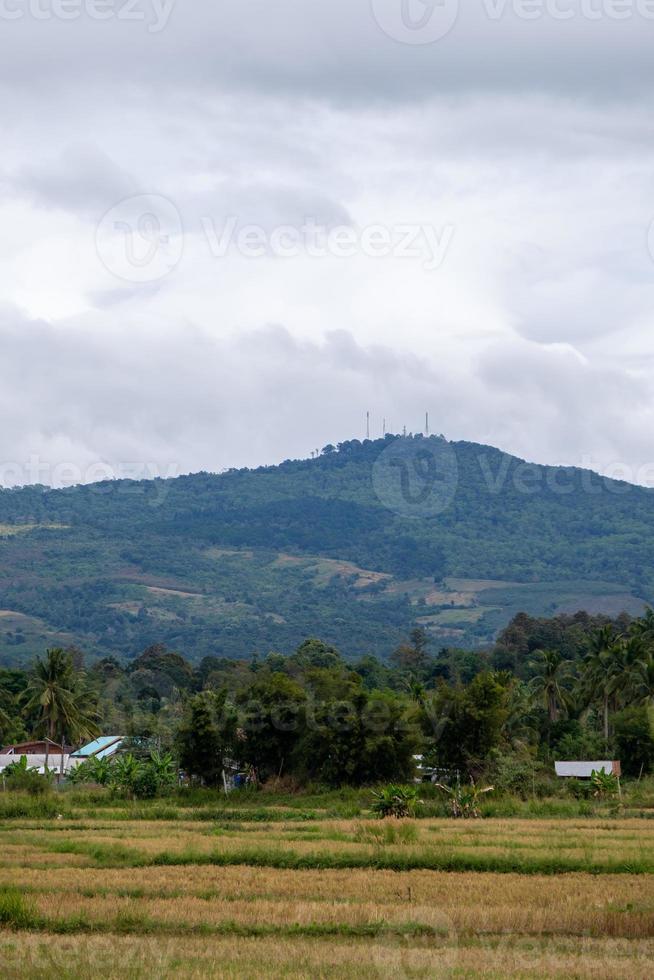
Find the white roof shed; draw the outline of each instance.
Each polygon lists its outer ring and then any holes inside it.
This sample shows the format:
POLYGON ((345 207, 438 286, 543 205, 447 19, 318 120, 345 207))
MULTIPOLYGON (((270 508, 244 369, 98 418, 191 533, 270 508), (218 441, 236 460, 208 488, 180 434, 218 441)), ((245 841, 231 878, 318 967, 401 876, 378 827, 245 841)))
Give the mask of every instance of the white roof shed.
POLYGON ((621 771, 620 761, 557 761, 555 765, 556 776, 563 777, 590 778, 594 772, 603 772, 607 774, 613 774, 620 777, 621 771))

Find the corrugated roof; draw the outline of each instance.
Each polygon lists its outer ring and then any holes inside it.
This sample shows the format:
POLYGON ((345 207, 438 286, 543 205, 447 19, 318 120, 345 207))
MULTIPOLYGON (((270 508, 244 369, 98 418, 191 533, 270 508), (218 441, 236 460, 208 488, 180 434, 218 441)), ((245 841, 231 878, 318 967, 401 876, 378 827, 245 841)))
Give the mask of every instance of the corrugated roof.
POLYGON ((615 773, 619 775, 620 763, 615 761, 555 761, 555 771, 557 776, 584 778, 590 778, 593 772, 603 772, 608 774, 615 773))
POLYGON ((102 736, 83 746, 74 753, 75 757, 88 758, 92 756, 102 758, 116 752, 123 740, 124 736, 102 736))

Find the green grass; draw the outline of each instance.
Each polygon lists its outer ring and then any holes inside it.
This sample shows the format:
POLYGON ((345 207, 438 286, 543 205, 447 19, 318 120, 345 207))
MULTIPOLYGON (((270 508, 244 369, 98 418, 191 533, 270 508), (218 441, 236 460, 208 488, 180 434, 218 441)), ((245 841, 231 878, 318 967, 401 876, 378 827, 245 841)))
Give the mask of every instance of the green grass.
POLYGON ((117 844, 87 844, 75 841, 49 843, 44 849, 52 853, 75 854, 91 858, 95 866, 105 868, 187 866, 212 866, 221 867, 241 865, 291 870, 325 870, 370 869, 395 871, 428 870, 447 872, 513 873, 529 875, 551 875, 571 873, 606 874, 654 874, 654 860, 647 858, 599 861, 588 855, 578 858, 554 854, 540 857, 516 851, 499 855, 489 854, 445 853, 435 850, 386 853, 377 847, 373 852, 357 852, 333 853, 325 852, 299 853, 290 849, 270 848, 245 848, 227 852, 199 853, 191 851, 148 854, 117 844))
POLYGON ((8 888, 0 888, 0 926, 15 929, 27 929, 38 928, 41 924, 41 918, 36 914, 32 905, 18 889, 10 887, 8 888))
MULTIPOLYGON (((56 818, 81 824, 91 820, 116 823, 132 821, 189 821, 227 826, 275 824, 296 821, 308 824, 327 819, 354 819, 368 815, 372 799, 372 787, 329 790, 314 788, 298 794, 245 791, 226 795, 216 790, 182 790, 162 799, 147 801, 130 801, 119 798, 107 789, 84 790, 74 787, 65 787, 37 798, 18 792, 0 793, 0 821, 22 819, 48 822, 56 818)), ((483 817, 535 819, 548 818, 566 819, 611 816, 608 805, 594 800, 580 800, 564 795, 525 799, 496 793, 484 799, 480 808, 483 817)), ((654 782, 643 780, 641 785, 625 783, 623 787, 625 808, 624 815, 654 818, 654 782)), ((443 795, 430 784, 420 786, 420 794, 424 801, 416 815, 418 819, 441 818, 448 815, 443 795)), ((565 787, 553 783, 552 790, 563 794, 565 787)))
POLYGON ((60 815, 72 820, 72 813, 60 796, 52 794, 36 797, 18 793, 6 792, 0 794, 0 820, 18 819, 22 818, 31 819, 56 818, 60 815))

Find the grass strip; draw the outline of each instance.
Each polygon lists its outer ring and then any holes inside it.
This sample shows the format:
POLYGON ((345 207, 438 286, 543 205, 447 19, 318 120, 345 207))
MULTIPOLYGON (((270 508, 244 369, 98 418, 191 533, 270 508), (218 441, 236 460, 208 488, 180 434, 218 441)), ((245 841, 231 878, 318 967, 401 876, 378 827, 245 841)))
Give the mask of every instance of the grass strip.
POLYGON ((403 936, 436 938, 448 936, 447 929, 410 921, 399 924, 392 924, 382 921, 354 925, 346 923, 315 923, 279 925, 248 925, 229 920, 219 924, 172 924, 159 922, 144 914, 121 913, 110 919, 92 920, 83 914, 74 916, 53 918, 39 914, 26 896, 14 887, 0 889, 0 926, 17 931, 34 931, 60 934, 83 933, 89 934, 233 936, 247 938, 272 937, 320 937, 373 938, 383 936, 403 936))
POLYGON ((289 849, 245 849, 223 852, 198 853, 193 851, 145 854, 121 845, 88 844, 75 841, 53 842, 45 848, 48 852, 84 855, 93 859, 96 867, 111 868, 209 865, 221 867, 241 865, 256 867, 295 870, 326 870, 369 869, 399 871, 428 870, 447 872, 514 873, 528 875, 552 875, 578 872, 596 875, 611 874, 654 874, 654 862, 647 858, 638 858, 598 861, 589 857, 582 859, 557 855, 542 857, 515 853, 498 855, 426 852, 385 853, 381 848, 361 853, 332 853, 326 852, 298 853, 289 849))
MULTIPOLYGON (((38 914, 24 896, 15 889, 0 889, 0 927, 16 932, 43 933, 57 935, 97 935, 183 937, 227 937, 246 938, 383 939, 422 940, 446 942, 452 938, 452 929, 446 924, 440 927, 410 920, 402 923, 389 923, 383 920, 355 925, 347 923, 312 923, 279 925, 245 924, 230 920, 217 924, 199 923, 193 924, 160 922, 144 914, 124 912, 110 918, 93 920, 83 913, 67 917, 50 917, 38 914)), ((513 937, 514 941, 545 942, 576 938, 606 939, 604 932, 584 929, 561 934, 554 932, 521 932, 513 937)), ((493 930, 477 930, 466 929, 457 931, 456 938, 457 945, 472 946, 496 941, 504 946, 507 941, 506 933, 493 930)), ((623 938, 633 938, 626 934, 623 938)))

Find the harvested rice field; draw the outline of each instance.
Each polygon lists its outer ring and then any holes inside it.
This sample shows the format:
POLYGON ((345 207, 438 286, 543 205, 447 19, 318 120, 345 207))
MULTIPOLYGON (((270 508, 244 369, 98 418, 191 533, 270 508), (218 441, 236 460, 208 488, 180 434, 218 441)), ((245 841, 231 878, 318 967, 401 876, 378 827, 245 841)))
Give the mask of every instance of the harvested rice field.
POLYGON ((654 822, 642 819, 490 819, 471 822, 431 819, 384 822, 370 819, 299 818, 280 809, 270 821, 209 820, 188 810, 168 819, 129 819, 126 813, 39 819, 4 819, 0 825, 0 975, 4 978, 47 977, 402 977, 650 977, 654 955, 654 822))

